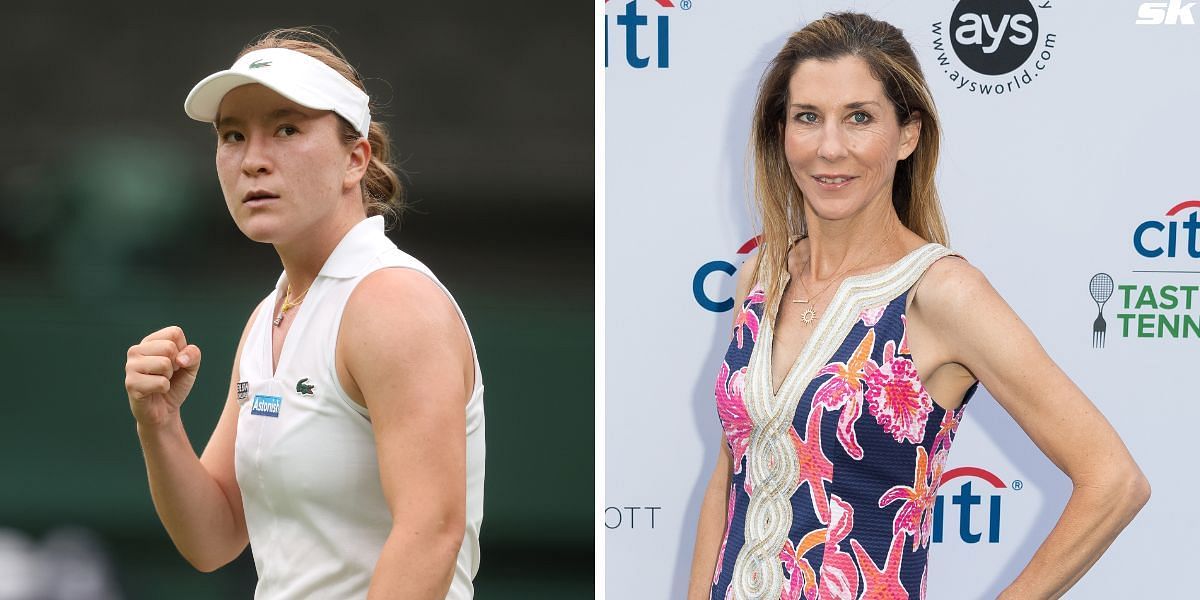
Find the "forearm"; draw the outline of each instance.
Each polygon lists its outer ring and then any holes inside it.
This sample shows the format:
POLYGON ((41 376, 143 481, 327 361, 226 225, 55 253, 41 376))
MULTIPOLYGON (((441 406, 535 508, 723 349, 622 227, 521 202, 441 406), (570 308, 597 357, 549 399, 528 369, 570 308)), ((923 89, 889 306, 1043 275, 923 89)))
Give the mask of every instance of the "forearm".
POLYGON ((706 490, 697 524, 690 580, 687 599, 692 600, 703 600, 709 598, 716 564, 725 529, 728 494, 726 482, 714 477, 706 490))
POLYGON ((190 443, 181 422, 176 419, 160 427, 138 426, 138 435, 143 449, 152 499, 161 521, 178 550, 193 566, 202 571, 212 571, 234 559, 244 549, 247 542, 244 524, 239 522, 224 492, 200 461, 190 443))
POLYGON ((454 572, 457 556, 463 540, 465 524, 460 523, 456 527, 449 519, 425 528, 394 526, 385 543, 373 574, 367 600, 382 600, 396 598, 419 600, 444 600, 448 593, 454 572))
POLYGON ((1005 600, 1060 597, 1084 575, 1134 517, 1149 497, 1149 486, 1144 477, 1135 466, 1131 471, 1112 479, 1106 484, 1076 486, 1059 520, 1049 535, 1020 574, 998 598, 1005 600))

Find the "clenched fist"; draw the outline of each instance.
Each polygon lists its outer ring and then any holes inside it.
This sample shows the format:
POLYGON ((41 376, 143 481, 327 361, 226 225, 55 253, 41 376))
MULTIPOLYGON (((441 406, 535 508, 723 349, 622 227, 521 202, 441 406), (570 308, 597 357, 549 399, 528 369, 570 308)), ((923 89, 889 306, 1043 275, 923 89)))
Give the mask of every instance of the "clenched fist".
POLYGON ((155 427, 161 426, 179 418, 179 408, 192 388, 201 360, 201 352, 197 346, 188 344, 181 328, 177 326, 170 326, 146 336, 140 343, 129 348, 127 355, 125 384, 132 413, 139 425, 155 427))

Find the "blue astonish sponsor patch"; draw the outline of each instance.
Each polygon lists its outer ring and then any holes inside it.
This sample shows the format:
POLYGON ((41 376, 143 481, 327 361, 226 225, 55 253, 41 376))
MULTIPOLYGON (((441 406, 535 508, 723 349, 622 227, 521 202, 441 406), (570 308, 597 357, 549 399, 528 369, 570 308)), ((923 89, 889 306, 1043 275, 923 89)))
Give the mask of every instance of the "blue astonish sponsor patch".
POLYGON ((278 418, 281 404, 281 396, 254 395, 251 414, 278 418))

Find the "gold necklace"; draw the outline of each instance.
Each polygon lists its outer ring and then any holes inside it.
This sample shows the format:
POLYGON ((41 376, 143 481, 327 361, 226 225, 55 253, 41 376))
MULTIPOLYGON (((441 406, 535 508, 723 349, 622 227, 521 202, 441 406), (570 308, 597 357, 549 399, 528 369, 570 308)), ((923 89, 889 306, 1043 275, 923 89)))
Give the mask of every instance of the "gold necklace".
POLYGON ((290 282, 285 292, 285 297, 281 305, 280 310, 277 316, 273 321, 274 327, 279 327, 283 321, 285 313, 289 310, 298 306, 302 303, 311 287, 311 285, 298 297, 294 300, 290 299, 290 282))
MULTIPOLYGON (((841 275, 857 268, 861 266, 873 253, 869 253, 862 258, 859 262, 847 269, 841 271, 830 278, 828 283, 816 294, 810 296, 806 299, 794 298, 791 303, 809 304, 822 295, 832 284, 841 275)), ((808 307, 801 313, 800 318, 805 325, 811 325, 818 317, 814 305, 808 307)), ((802 288, 807 292, 807 287, 803 281, 803 275, 811 259, 811 254, 802 267, 798 280, 802 288)), ((875 248, 876 251, 886 246, 895 230, 892 230, 884 239, 882 243, 875 248)))

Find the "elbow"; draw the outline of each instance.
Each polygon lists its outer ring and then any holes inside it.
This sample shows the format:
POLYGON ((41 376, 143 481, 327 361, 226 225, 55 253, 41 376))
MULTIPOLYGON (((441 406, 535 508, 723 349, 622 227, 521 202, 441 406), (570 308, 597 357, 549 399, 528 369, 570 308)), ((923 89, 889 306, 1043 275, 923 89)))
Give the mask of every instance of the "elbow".
MULTIPOLYGON (((416 539, 424 538, 422 545, 427 548, 431 556, 439 557, 439 562, 447 562, 453 566, 463 542, 466 528, 465 513, 460 511, 449 511, 436 518, 425 521, 427 525, 418 529, 413 528, 413 522, 409 523, 407 528, 416 539)), ((403 523, 397 523, 392 527, 394 532, 405 527, 403 523)))
POLYGON ((1116 507, 1122 507, 1130 520, 1148 503, 1151 494, 1151 487, 1147 478, 1135 464, 1131 463, 1128 467, 1113 475, 1109 481, 1109 491, 1108 496, 1116 507))
POLYGON ((1130 483, 1130 499, 1135 513, 1141 509, 1149 501, 1151 494, 1151 487, 1149 481, 1140 470, 1137 469, 1130 483))
POLYGON ((235 548, 231 547, 222 550, 199 548, 186 548, 176 545, 177 548, 184 559, 196 570, 203 573, 211 573, 231 562, 239 556, 245 545, 235 548))
POLYGON ((465 513, 459 512, 450 516, 443 524, 438 536, 438 547, 444 547, 449 555, 452 564, 456 559, 463 542, 466 530, 465 513))
POLYGON ((184 558, 193 568, 202 573, 210 573, 215 571, 229 562, 220 560, 215 557, 185 553, 180 551, 184 558))

